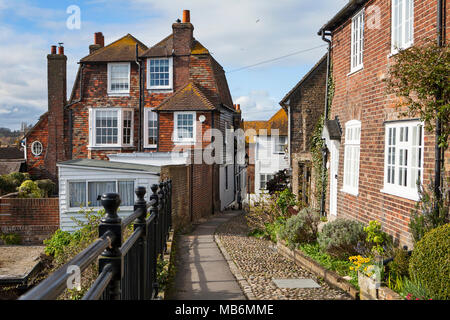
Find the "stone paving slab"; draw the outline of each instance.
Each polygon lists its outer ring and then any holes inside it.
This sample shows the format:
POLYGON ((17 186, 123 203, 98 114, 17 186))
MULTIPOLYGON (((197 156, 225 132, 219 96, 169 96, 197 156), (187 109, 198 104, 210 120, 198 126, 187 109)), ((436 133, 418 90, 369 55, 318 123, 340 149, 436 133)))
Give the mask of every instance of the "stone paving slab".
POLYGON ((272 279, 272 281, 276 284, 278 288, 287 288, 291 289, 302 288, 320 288, 321 286, 316 282, 312 279, 272 279))
POLYGON ((174 285, 175 291, 168 299, 175 300, 242 300, 246 299, 236 279, 231 272, 225 259, 214 241, 214 233, 217 227, 239 213, 231 211, 215 216, 208 221, 197 226, 191 234, 180 236, 177 240, 176 276, 174 285))

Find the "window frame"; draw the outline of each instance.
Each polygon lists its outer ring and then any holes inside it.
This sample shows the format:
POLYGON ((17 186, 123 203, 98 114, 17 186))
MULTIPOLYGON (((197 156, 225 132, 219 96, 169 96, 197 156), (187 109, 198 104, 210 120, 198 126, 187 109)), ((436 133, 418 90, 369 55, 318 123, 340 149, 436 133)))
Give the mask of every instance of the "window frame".
MULTIPOLYGON (((74 211, 76 208, 78 212, 80 208, 87 208, 96 210, 104 208, 101 206, 96 207, 88 205, 89 193, 89 183, 96 182, 115 182, 115 190, 118 194, 119 181, 133 181, 134 187, 133 189, 135 189, 137 185, 137 179, 133 179, 121 178, 117 179, 105 178, 101 178, 99 179, 74 179, 66 180, 67 190, 66 194, 66 198, 67 208, 70 211, 74 211), (85 183, 85 202, 83 206, 72 207, 70 204, 71 203, 70 199, 71 191, 71 183, 85 183)), ((130 206, 126 206, 120 205, 119 208, 126 210, 130 210, 134 208, 134 204, 130 206)), ((137 196, 135 194, 133 203, 137 200, 137 196)))
POLYGON ((89 143, 88 148, 111 148, 134 147, 134 108, 127 108, 109 107, 107 108, 89 108, 89 143), (118 143, 102 144, 97 143, 96 136, 96 123, 97 111, 113 111, 117 112, 118 132, 118 143), (123 123, 124 119, 124 113, 131 111, 131 123, 130 140, 130 144, 123 143, 123 131, 124 127, 123 123))
POLYGON ((273 143, 274 143, 273 148, 273 154, 285 155, 286 153, 285 149, 287 145, 287 136, 281 135, 276 136, 276 139, 272 139, 274 140, 273 143), (284 151, 280 152, 281 151, 277 151, 277 146, 281 146, 283 144, 280 144, 280 138, 283 138, 285 141, 284 145, 283 143, 284 149, 284 151))
POLYGON ((259 190, 262 191, 266 191, 267 189, 267 182, 271 180, 274 176, 276 174, 272 173, 273 174, 265 173, 260 173, 259 176, 259 190), (262 176, 264 176, 264 182, 265 186, 263 189, 261 186, 261 182, 263 181, 262 176), (270 178, 269 180, 269 176, 271 176, 270 178))
POLYGON ((364 15, 365 11, 364 8, 353 16, 351 24, 351 42, 350 40, 351 45, 350 62, 350 73, 353 73, 363 69, 364 61, 364 43, 365 45, 364 36, 364 30, 365 24, 364 15), (359 38, 357 43, 360 49, 355 51, 355 35, 356 31, 359 31, 359 38), (355 56, 358 61, 360 57, 361 62, 354 65, 353 63, 353 59, 355 56), (360 24, 358 30, 355 29, 355 24, 358 19, 360 24))
POLYGON ((159 137, 159 115, 157 112, 153 111, 153 108, 145 108, 144 119, 144 148, 151 148, 153 149, 158 147, 159 137), (148 123, 149 117, 149 113, 152 112, 156 115, 156 120, 157 124, 156 129, 156 144, 148 144, 149 132, 148 133, 149 128, 148 123))
POLYGON ((361 155, 360 157, 361 143, 361 121, 357 120, 351 120, 345 123, 345 133, 344 156, 343 186, 341 191, 351 194, 358 197, 359 191, 359 181, 360 163, 361 155), (357 129, 358 139, 349 138, 349 131, 357 129), (352 149, 357 149, 357 156, 349 158, 349 153, 353 151, 352 149), (356 178, 356 182, 353 186, 351 182, 356 178), (350 167, 354 169, 350 172, 350 167))
POLYGON ((43 143, 38 140, 34 140, 36 141, 32 142, 31 146, 30 150, 31 148, 31 153, 36 157, 37 157, 41 156, 44 150, 43 143), (36 145, 39 144, 41 149, 39 153, 36 153, 34 150, 35 145, 36 145))
POLYGON ((108 96, 125 96, 130 94, 130 87, 131 83, 130 79, 131 67, 131 63, 129 62, 115 62, 113 63, 108 63, 107 66, 107 92, 108 96), (113 90, 111 89, 112 81, 112 72, 111 70, 114 65, 127 65, 128 67, 128 89, 126 90, 113 90))
POLYGON ((195 144, 196 140, 196 113, 197 112, 194 111, 190 112, 174 112, 173 115, 174 119, 173 120, 174 125, 173 134, 173 139, 172 139, 175 144, 182 145, 191 145, 195 144), (193 116, 193 137, 191 138, 178 138, 178 115, 182 115, 183 114, 189 114, 193 116))
POLYGON ((413 188, 409 187, 411 183, 411 171, 413 167, 420 170, 420 183, 423 184, 424 168, 424 123, 418 120, 410 120, 406 121, 398 121, 385 123, 385 144, 384 167, 383 188, 380 192, 416 201, 419 201, 419 191, 417 187, 413 188), (408 151, 406 168, 407 178, 406 186, 401 186, 398 182, 399 170, 398 172, 399 166, 405 167, 399 163, 399 158, 400 151, 406 150, 408 151), (388 148, 392 146, 389 142, 389 129, 395 129, 394 159, 394 163, 392 166, 389 162, 389 157, 388 148), (412 143, 413 129, 415 126, 420 127, 420 145, 415 147, 412 143), (411 161, 414 157, 412 151, 413 148, 419 148, 421 153, 420 153, 419 158, 421 163, 421 167, 413 166, 411 161), (408 139, 407 143, 399 141, 400 131, 401 127, 408 127, 408 139), (393 166, 394 172, 394 183, 388 182, 388 168, 393 166))
POLYGON ((391 55, 395 55, 400 51, 408 48, 414 45, 414 23, 415 22, 414 15, 414 0, 391 0, 391 55), (395 13, 395 1, 402 1, 401 7, 402 19, 403 19, 399 27, 401 28, 402 42, 399 47, 395 47, 395 40, 397 40, 395 37, 396 16, 395 13), (411 1, 412 6, 411 11, 411 37, 409 42, 406 42, 406 36, 405 38, 406 28, 406 22, 405 18, 406 8, 406 1, 411 1))
POLYGON ((148 58, 147 61, 147 78, 147 89, 150 90, 173 90, 173 58, 171 57, 159 57, 157 58, 148 58), (168 60, 169 62, 169 85, 165 86, 152 86, 150 85, 151 81, 150 62, 152 60, 168 60))

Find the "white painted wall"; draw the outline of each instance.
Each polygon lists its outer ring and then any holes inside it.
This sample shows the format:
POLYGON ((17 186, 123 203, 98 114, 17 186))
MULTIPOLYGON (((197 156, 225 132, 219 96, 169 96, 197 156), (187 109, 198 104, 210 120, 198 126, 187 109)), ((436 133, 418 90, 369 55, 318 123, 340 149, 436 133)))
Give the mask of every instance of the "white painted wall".
POLYGON ((260 174, 274 174, 281 170, 288 169, 289 167, 289 162, 286 154, 275 153, 275 139, 279 136, 256 136, 255 139, 255 192, 257 195, 261 194, 264 190, 260 190, 260 174))
MULTIPOLYGON (((82 221, 83 215, 79 213, 80 208, 69 208, 68 187, 68 181, 109 181, 122 179, 135 181, 135 187, 142 186, 146 187, 147 191, 145 198, 148 202, 151 192, 150 185, 159 183, 159 176, 155 174, 144 171, 140 172, 121 170, 83 167, 67 166, 59 166, 59 197, 60 219, 60 228, 64 231, 74 231, 77 227, 76 222, 72 221, 72 217, 82 221)), ((119 208, 119 215, 123 218, 129 215, 133 212, 133 206, 119 208)), ((103 208, 94 208, 96 211, 103 208)))

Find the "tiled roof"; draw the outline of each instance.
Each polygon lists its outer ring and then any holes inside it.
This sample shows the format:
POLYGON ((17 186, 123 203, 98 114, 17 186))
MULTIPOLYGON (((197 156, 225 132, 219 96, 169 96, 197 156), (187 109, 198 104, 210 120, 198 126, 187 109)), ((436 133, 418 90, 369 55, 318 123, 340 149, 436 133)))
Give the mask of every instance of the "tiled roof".
POLYGON ((21 150, 17 148, 13 147, 0 147, 0 159, 24 159, 24 152, 21 150))
POLYGON ((215 105, 207 97, 197 85, 191 81, 177 91, 172 95, 160 103, 162 104, 155 108, 156 111, 187 111, 216 110, 215 105))
POLYGON ((287 115, 283 108, 278 111, 267 121, 244 121, 244 131, 248 133, 246 136, 246 142, 254 143, 254 136, 261 134, 260 130, 267 130, 267 135, 270 135, 272 129, 279 129, 279 135, 287 135, 288 128, 288 120, 287 115), (256 131, 256 135, 254 132, 247 132, 248 129, 253 129, 256 131))
MULTIPOLYGON (((144 58, 149 57, 163 57, 172 56, 173 48, 173 34, 171 34, 141 54, 140 53, 140 57, 144 58)), ((195 55, 202 54, 209 54, 209 51, 198 41, 194 38, 191 53, 191 54, 195 55)))
POLYGON ((81 59, 81 62, 128 62, 136 60, 136 51, 135 47, 138 43, 138 54, 140 55, 149 49, 145 45, 130 34, 127 35, 117 40, 106 46, 95 51, 91 54, 81 59))
POLYGON ((4 161, 0 163, 0 175, 13 173, 14 172, 19 172, 22 170, 21 169, 25 163, 25 160, 20 160, 22 161, 4 161))
POLYGON ((140 57, 163 57, 170 56, 172 55, 173 45, 173 33, 162 40, 158 43, 147 50, 141 54, 140 53, 140 57))

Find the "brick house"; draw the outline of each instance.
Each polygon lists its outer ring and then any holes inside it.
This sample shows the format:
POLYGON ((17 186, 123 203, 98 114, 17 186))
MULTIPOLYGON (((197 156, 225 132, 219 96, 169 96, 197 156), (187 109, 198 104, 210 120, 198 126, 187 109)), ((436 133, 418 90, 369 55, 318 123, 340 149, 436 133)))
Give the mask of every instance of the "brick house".
POLYGON ((243 126, 246 136, 247 153, 249 157, 249 163, 247 169, 248 186, 247 190, 249 194, 259 195, 265 192, 267 182, 272 179, 275 174, 281 170, 288 169, 289 165, 288 160, 287 146, 288 140, 288 119, 286 111, 280 108, 268 121, 244 121, 243 126))
MULTIPOLYGON (((230 162, 207 164, 203 162, 190 165, 194 153, 201 153, 212 140, 210 129, 219 129, 225 137, 225 129, 240 128, 241 115, 233 104, 224 71, 220 65, 203 45, 192 36, 194 28, 190 21, 190 13, 186 9, 183 13, 183 21, 179 20, 172 25, 172 33, 157 44, 149 47, 129 34, 105 46, 103 33, 97 32, 94 37, 94 44, 89 46, 89 54, 81 60, 70 98, 66 101, 66 58, 63 47, 53 47, 48 59, 48 80, 49 110, 25 137, 28 157, 27 164, 32 175, 57 179, 56 163, 73 159, 86 159, 109 160, 157 165, 180 164, 175 153, 188 153, 189 157, 182 163, 190 167, 190 179, 199 187, 193 188, 194 210, 202 210, 198 217, 224 208, 237 199, 238 187, 236 183, 221 196, 220 191, 228 181, 220 178, 226 173, 226 180, 235 181, 242 172, 242 168, 230 162)), ((223 159, 234 159, 233 155, 228 155, 224 152, 223 159)))
POLYGON ((292 192, 296 195, 298 200, 308 205, 310 204, 317 207, 319 199, 315 199, 316 190, 314 168, 312 164, 312 156, 310 150, 312 137, 315 129, 324 110, 327 60, 325 55, 316 64, 283 98, 280 103, 288 115, 288 148, 290 163, 290 167, 292 170, 292 192))
MULTIPOLYGON (((335 91, 327 119, 334 119, 328 121, 323 133, 329 153, 328 170, 328 190, 326 208, 329 218, 346 217, 366 223, 371 220, 378 220, 386 231, 402 244, 412 245, 412 240, 408 226, 411 211, 418 199, 417 180, 426 186, 434 179, 435 157, 435 134, 424 129, 419 119, 404 117, 396 107, 396 97, 386 93, 386 85, 383 81, 387 76, 388 68, 395 60, 395 56, 399 49, 405 49, 413 45, 423 45, 426 38, 436 41, 438 1, 432 0, 352 0, 319 30, 321 38, 331 37, 330 54, 335 91), (341 136, 334 128, 341 126, 341 136)), ((449 171, 449 152, 444 156, 447 175, 449 171)), ((448 5, 442 12, 445 21, 450 12, 448 5)), ((448 24, 444 29, 446 42, 450 36, 448 24)))

